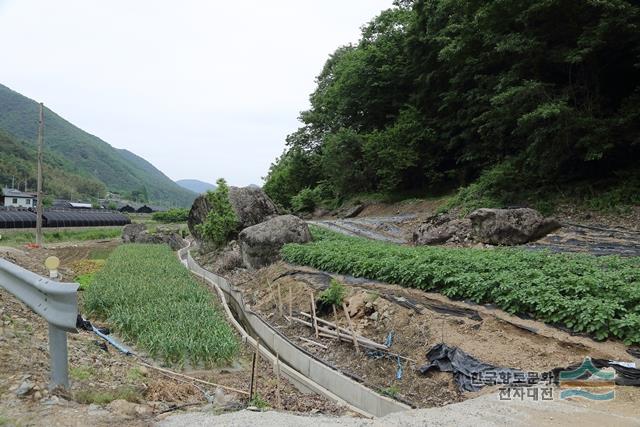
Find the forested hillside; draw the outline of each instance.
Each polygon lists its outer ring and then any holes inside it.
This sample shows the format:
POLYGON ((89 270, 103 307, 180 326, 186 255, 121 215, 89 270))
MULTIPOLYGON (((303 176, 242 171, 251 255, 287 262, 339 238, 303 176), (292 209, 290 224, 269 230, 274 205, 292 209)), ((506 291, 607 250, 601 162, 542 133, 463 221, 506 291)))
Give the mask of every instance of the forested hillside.
POLYGON ((468 207, 518 203, 551 205, 560 197, 580 202, 595 202, 595 207, 604 208, 618 204, 640 204, 640 8, 636 2, 621 0, 588 1, 584 0, 403 0, 365 25, 359 43, 338 48, 330 57, 317 79, 317 88, 310 96, 311 108, 300 115, 302 126, 287 138, 287 149, 270 168, 264 187, 271 197, 284 206, 307 210, 319 203, 335 203, 360 193, 404 194, 431 194, 461 189, 450 203, 468 207))
MULTIPOLYGON (((196 194, 180 187, 147 161, 126 150, 118 150, 100 139, 78 128, 45 107, 45 144, 49 152, 56 154, 58 159, 62 161, 64 171, 71 174, 92 177, 104 184, 103 188, 126 195, 133 193, 147 193, 151 202, 188 206, 193 200, 196 194)), ((12 136, 15 141, 21 141, 26 151, 35 149, 35 142, 38 130, 38 103, 0 84, 0 130, 12 136)), ((4 158, 5 152, 4 143, 0 148, 0 153, 4 158)), ((20 173, 16 178, 23 181, 27 176, 20 173)), ((5 176, 10 173, 3 168, 0 172, 5 176)), ((55 193, 63 198, 66 193, 55 193)))
MULTIPOLYGON (((81 175, 71 172, 73 168, 69 162, 48 150, 45 150, 43 171, 46 178, 44 182, 44 191, 48 194, 70 199, 87 198, 94 198, 106 191, 105 184, 87 175, 81 175)), ((0 184, 8 185, 15 179, 16 186, 23 190, 26 182, 27 189, 34 192, 36 188, 36 148, 30 144, 19 142, 0 130, 0 184)))

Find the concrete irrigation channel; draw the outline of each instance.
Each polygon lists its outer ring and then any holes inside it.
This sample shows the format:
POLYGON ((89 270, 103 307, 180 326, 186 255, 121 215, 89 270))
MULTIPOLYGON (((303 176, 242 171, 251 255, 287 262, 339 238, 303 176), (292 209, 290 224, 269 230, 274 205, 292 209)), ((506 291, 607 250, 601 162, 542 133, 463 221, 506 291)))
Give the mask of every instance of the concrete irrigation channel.
POLYGON ((378 393, 350 378, 297 346, 266 322, 245 303, 241 292, 224 278, 202 268, 192 257, 189 250, 190 246, 178 251, 179 258, 187 268, 215 288, 229 320, 241 335, 243 341, 255 348, 258 344, 256 338, 259 338, 259 352, 275 367, 279 358, 281 374, 302 391, 315 392, 366 417, 382 417, 392 413, 409 410, 410 406, 378 393))

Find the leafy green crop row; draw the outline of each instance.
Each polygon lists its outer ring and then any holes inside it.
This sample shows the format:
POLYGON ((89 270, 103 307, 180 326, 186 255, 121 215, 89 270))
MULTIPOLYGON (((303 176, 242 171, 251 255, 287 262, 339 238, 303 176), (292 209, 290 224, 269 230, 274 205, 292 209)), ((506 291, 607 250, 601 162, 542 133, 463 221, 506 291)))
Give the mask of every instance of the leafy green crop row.
POLYGON ((313 227, 315 241, 306 245, 288 244, 282 250, 284 259, 293 263, 311 266, 329 271, 363 277, 441 293, 451 298, 468 299, 478 303, 493 303, 510 313, 527 314, 546 322, 565 325, 575 331, 592 334, 599 339, 614 337, 624 340, 627 344, 640 343, 640 258, 598 257, 580 254, 557 254, 511 249, 482 250, 478 249, 432 247, 408 247, 345 236, 313 227))
POLYGON ((194 280, 188 271, 183 267, 169 248, 163 245, 146 245, 137 244, 120 246, 109 257, 104 268, 95 275, 93 282, 85 292, 84 304, 89 313, 105 319, 126 339, 134 341, 152 356, 164 359, 168 363, 182 364, 186 363, 210 365, 231 360, 239 348, 239 344, 230 327, 218 310, 214 307, 211 294, 194 280))

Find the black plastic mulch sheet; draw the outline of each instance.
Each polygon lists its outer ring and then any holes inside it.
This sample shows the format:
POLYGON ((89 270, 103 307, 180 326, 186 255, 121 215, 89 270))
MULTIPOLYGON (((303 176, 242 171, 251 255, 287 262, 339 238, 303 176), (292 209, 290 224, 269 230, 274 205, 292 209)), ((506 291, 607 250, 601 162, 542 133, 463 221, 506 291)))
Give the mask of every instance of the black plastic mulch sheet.
POLYGON ((456 347, 451 347, 443 343, 440 343, 431 348, 427 354, 428 363, 418 369, 420 373, 425 374, 432 370, 438 370, 444 372, 452 372, 454 376, 454 380, 461 390, 472 392, 478 391, 486 385, 491 385, 486 381, 492 378, 501 383, 513 383, 522 386, 528 384, 527 375, 524 371, 515 369, 497 367, 489 364, 483 363, 456 347))

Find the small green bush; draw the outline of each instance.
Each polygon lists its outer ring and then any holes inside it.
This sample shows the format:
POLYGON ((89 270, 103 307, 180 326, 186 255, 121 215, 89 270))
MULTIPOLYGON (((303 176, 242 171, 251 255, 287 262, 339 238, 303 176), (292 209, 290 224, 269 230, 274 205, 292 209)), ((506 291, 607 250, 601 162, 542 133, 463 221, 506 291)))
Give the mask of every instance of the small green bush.
POLYGON ((296 212, 311 212, 319 205, 320 201, 320 196, 318 190, 319 186, 314 189, 308 187, 303 189, 296 195, 291 199, 291 203, 292 209, 296 212))
POLYGON ((215 191, 208 191, 206 197, 210 206, 210 210, 205 221, 201 224, 197 225, 196 228, 201 235, 212 243, 217 247, 223 247, 237 229, 238 225, 238 219, 229 200, 229 189, 225 180, 221 178, 217 180, 217 187, 215 191))
POLYGON ((176 208, 163 212, 156 212, 152 214, 152 219, 158 222, 167 223, 179 223, 186 222, 188 218, 189 213, 189 209, 183 208, 176 208))
POLYGON ((332 279, 328 288, 320 294, 319 298, 323 303, 337 306, 341 306, 344 298, 347 293, 345 286, 340 283, 336 280, 332 279))

